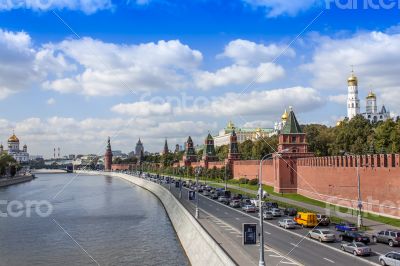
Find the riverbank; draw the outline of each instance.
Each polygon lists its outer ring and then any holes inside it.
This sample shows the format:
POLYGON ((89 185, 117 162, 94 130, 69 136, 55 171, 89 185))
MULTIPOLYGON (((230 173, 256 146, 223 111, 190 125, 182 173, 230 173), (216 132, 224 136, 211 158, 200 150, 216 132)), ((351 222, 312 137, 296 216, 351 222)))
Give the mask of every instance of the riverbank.
POLYGON ((162 204, 163 204, 180 241, 190 261, 191 265, 236 265, 233 261, 218 244, 176 198, 165 188, 155 183, 133 176, 119 173, 107 172, 75 171, 79 173, 98 175, 106 175, 123 179, 143 188, 151 192, 159 198, 162 204))
POLYGON ((34 175, 25 175, 23 176, 18 176, 11 178, 0 179, 0 187, 4 187, 12 185, 21 183, 28 182, 34 179, 34 175))

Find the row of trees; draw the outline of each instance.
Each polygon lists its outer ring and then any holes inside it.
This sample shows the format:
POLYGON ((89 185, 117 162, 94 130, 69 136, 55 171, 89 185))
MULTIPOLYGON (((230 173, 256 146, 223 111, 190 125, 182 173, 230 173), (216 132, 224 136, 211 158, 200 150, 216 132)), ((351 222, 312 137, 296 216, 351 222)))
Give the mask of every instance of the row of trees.
POLYGON ((1 153, 3 154, 0 154, 0 177, 3 177, 8 175, 13 177, 14 176, 15 176, 20 167, 19 165, 13 157, 5 153, 1 153))

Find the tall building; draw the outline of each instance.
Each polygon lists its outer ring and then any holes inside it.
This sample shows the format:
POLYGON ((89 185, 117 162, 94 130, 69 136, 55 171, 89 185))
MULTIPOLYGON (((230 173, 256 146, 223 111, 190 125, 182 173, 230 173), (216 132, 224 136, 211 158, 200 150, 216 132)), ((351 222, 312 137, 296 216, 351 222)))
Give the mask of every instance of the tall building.
POLYGON ((376 94, 370 91, 366 98, 366 109, 364 113, 360 113, 360 101, 358 95, 358 78, 355 76, 353 70, 351 75, 348 79, 348 88, 347 111, 347 116, 350 120, 356 116, 356 115, 360 114, 370 121, 371 123, 380 121, 384 121, 390 118, 390 113, 383 104, 382 108, 378 113, 377 99, 376 94))
POLYGON ((105 171, 111 171, 112 161, 113 154, 112 151, 110 141, 110 137, 108 137, 108 140, 106 150, 104 157, 104 165, 105 171))
POLYGON ((214 143, 214 140, 210 133, 209 133, 205 140, 204 144, 205 144, 204 146, 202 159, 207 162, 214 161, 218 160, 217 159, 214 143))
POLYGON ((4 148, 2 144, 0 146, 0 153, 6 152, 9 155, 13 157, 16 161, 20 163, 24 163, 29 162, 29 154, 27 151, 27 145, 24 145, 22 150, 19 149, 20 142, 17 136, 13 133, 13 134, 8 140, 8 150, 4 150, 4 148))
POLYGON ((360 114, 360 101, 358 97, 358 80, 353 71, 352 71, 351 75, 348 79, 348 89, 347 110, 347 116, 350 120, 351 119, 357 115, 360 114))
POLYGON ((229 161, 240 160, 240 155, 238 146, 237 137, 235 130, 234 129, 231 133, 229 143, 229 148, 228 159, 229 161))
POLYGON ((168 154, 169 153, 168 142, 167 144, 167 139, 165 139, 164 147, 163 150, 162 154, 168 154))

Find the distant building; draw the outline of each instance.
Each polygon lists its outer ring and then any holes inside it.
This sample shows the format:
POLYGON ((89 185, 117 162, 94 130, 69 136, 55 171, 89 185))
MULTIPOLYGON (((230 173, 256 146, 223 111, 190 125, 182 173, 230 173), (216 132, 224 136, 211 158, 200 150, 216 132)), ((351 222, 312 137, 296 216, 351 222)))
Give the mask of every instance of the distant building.
POLYGON ((390 118, 390 113, 383 104, 379 112, 378 110, 376 94, 370 91, 366 98, 366 111, 363 113, 360 112, 360 101, 358 95, 358 78, 355 76, 353 70, 351 75, 348 79, 348 88, 347 111, 347 116, 350 120, 356 116, 360 114, 370 121, 371 123, 373 122, 384 121, 390 118))
POLYGON ((112 162, 113 154, 111 147, 110 141, 110 137, 108 137, 108 140, 106 150, 104 157, 104 170, 107 171, 111 171, 112 162))
POLYGON ((21 163, 25 163, 29 162, 29 154, 27 151, 27 145, 23 145, 23 149, 21 151, 20 148, 20 142, 17 136, 13 133, 13 134, 8 140, 8 150, 4 150, 4 148, 2 144, 0 146, 0 153, 6 152, 6 153, 14 158, 17 162, 21 163))
POLYGON ((139 161, 142 161, 145 153, 144 150, 143 142, 142 144, 140 137, 136 145, 135 150, 135 155, 139 161))
POLYGON ((230 141, 230 137, 233 130, 235 130, 237 138, 238 143, 242 143, 247 140, 251 140, 254 141, 259 139, 262 138, 271 136, 275 134, 275 129, 273 128, 237 128, 232 121, 229 121, 226 127, 220 131, 218 135, 213 137, 214 139, 215 146, 229 145, 230 141))
POLYGON ((169 151, 167 139, 165 139, 164 147, 162 153, 164 155, 169 153, 169 151))

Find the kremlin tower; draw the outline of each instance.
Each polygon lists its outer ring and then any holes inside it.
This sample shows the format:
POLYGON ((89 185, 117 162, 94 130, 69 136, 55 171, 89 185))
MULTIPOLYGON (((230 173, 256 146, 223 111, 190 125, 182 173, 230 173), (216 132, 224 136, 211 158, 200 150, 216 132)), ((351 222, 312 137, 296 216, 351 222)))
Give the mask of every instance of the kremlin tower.
POLYGON ((113 155, 112 153, 110 141, 110 137, 108 137, 108 141, 106 151, 104 157, 104 165, 105 171, 111 171, 112 159, 113 155))

